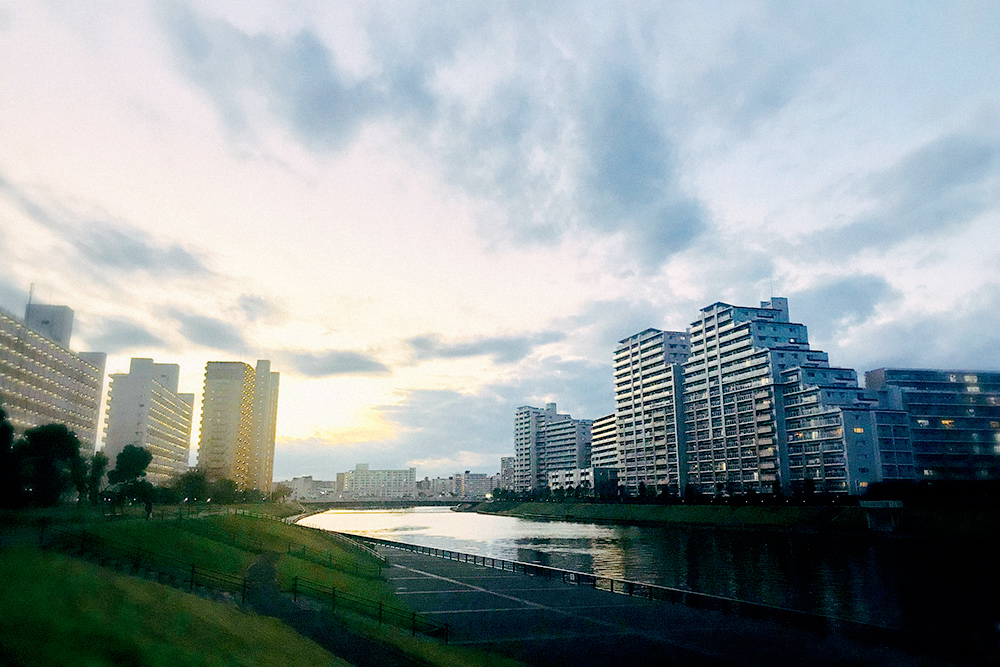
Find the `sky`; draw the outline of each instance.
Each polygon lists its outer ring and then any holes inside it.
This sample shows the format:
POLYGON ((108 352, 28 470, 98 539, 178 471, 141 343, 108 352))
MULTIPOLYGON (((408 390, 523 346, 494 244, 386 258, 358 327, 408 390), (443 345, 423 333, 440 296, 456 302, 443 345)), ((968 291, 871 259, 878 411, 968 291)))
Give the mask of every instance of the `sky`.
MULTIPOLYGON (((201 396, 206 361, 270 359, 281 376, 274 478, 306 475, 327 480, 361 462, 376 468, 417 467, 418 478, 499 470, 499 457, 512 455, 515 407, 553 402, 578 419, 613 412, 611 361, 616 341, 650 327, 683 331, 712 302, 753 305, 772 296, 789 297, 791 319, 808 325, 812 347, 828 351, 832 364, 863 371, 888 366, 1000 370, 1000 4, 992 2, 303 2, 0 2, 0 308, 21 316, 32 283, 36 302, 66 305, 76 311, 72 349, 107 351, 109 372, 126 372, 131 356, 181 365, 180 390, 201 396)), ((196 462, 199 412, 196 407, 191 462, 196 462)))

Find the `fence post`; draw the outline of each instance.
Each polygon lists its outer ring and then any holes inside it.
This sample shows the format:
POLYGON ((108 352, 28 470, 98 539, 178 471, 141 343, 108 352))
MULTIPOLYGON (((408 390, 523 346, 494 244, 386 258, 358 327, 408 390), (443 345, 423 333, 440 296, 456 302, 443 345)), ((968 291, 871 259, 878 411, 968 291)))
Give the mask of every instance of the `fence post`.
POLYGON ((450 625, 446 623, 445 625, 444 642, 446 644, 448 644, 449 638, 449 633, 450 625))
POLYGON ((294 576, 296 577, 293 577, 293 601, 297 602, 297 592, 298 576, 294 576))
POLYGON ((246 603, 247 587, 247 577, 243 577, 242 584, 242 603, 244 604, 246 603))
POLYGON ((191 577, 189 591, 193 591, 193 588, 195 584, 196 566, 193 562, 191 568, 191 577))
POLYGON ((382 625, 383 619, 383 601, 381 600, 380 599, 379 604, 378 615, 379 625, 382 625))
POLYGON ((411 631, 411 636, 415 636, 416 628, 416 612, 413 612, 411 622, 412 622, 411 631))
POLYGON ((336 589, 332 588, 331 589, 331 611, 335 611, 336 607, 336 589))

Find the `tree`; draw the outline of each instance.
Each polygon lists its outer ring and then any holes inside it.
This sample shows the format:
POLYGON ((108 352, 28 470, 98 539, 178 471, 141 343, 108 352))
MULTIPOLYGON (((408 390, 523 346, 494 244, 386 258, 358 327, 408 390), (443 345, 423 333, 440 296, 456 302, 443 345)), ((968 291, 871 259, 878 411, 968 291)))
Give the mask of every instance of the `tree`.
POLYGON ((109 460, 103 452, 96 452, 91 459, 87 481, 87 494, 91 503, 95 504, 99 501, 103 477, 109 464, 109 460))
POLYGON ((239 493, 236 483, 232 480, 223 478, 210 485, 210 491, 211 499, 215 502, 223 504, 230 504, 239 499, 239 493))
POLYGON ((57 505, 63 494, 76 486, 78 490, 85 486, 86 474, 86 465, 79 452, 80 444, 75 434, 62 424, 50 424, 29 429, 13 448, 13 461, 15 468, 20 474, 20 484, 29 503, 46 507, 57 505))
POLYGON ((14 428, 7 418, 6 412, 0 406, 0 507, 11 507, 17 504, 19 494, 17 469, 14 462, 13 446, 14 442, 14 428))
POLYGON ((206 500, 209 496, 209 485, 205 473, 198 470, 189 470, 175 479, 172 486, 176 489, 181 497, 187 502, 194 502, 200 500, 206 500))
POLYGON ((271 496, 276 500, 282 500, 291 494, 292 490, 288 485, 281 483, 275 485, 274 490, 271 496))
POLYGON ((145 476, 145 471, 152 459, 151 453, 143 447, 132 445, 126 445, 116 458, 116 466, 108 475, 109 483, 114 484, 128 484, 136 481, 141 477, 145 476))

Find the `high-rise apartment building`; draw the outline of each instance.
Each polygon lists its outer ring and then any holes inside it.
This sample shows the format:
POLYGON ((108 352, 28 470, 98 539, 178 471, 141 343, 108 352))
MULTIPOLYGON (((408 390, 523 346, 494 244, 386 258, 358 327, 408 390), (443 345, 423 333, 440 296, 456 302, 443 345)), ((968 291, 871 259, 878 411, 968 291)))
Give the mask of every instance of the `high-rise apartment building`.
POLYGON ((513 490, 515 477, 515 457, 501 457, 500 462, 500 488, 504 490, 513 490))
POLYGON ((63 424, 76 434, 81 444, 81 453, 89 457, 95 450, 106 359, 105 353, 91 352, 75 353, 69 350, 72 325, 72 311, 65 306, 28 305, 26 322, 0 310, 0 400, 17 435, 22 435, 27 429, 51 423, 63 424))
MULTIPOLYGON (((920 480, 975 480, 1000 479, 1000 372, 882 368, 866 372, 866 388, 883 406, 903 410, 907 413, 915 479, 920 480)), ((908 461, 900 462, 887 456, 884 466, 906 465, 908 461)))
POLYGON ((699 318, 690 327, 691 356, 684 366, 684 395, 689 483, 705 493, 721 493, 734 486, 740 490, 770 491, 779 487, 788 493, 791 489, 784 424, 783 397, 777 390, 781 371, 795 367, 829 367, 827 354, 809 349, 806 325, 789 322, 788 299, 776 297, 756 308, 716 303, 702 309, 699 318))
POLYGON ((614 378, 617 428, 619 484, 635 492, 642 486, 652 490, 665 490, 679 493, 685 484, 686 470, 683 419, 683 372, 681 364, 688 358, 690 343, 688 333, 648 329, 620 341, 614 354, 614 378))
POLYGON ((591 466, 597 468, 618 469, 618 446, 616 422, 616 414, 612 413, 594 420, 592 428, 591 461, 591 466))
POLYGON ((912 479, 912 458, 905 426, 905 413, 879 409, 876 401, 868 397, 858 385, 856 371, 847 368, 795 367, 781 372, 781 392, 784 411, 784 430, 788 456, 789 483, 794 491, 805 490, 809 484, 816 492, 862 494, 871 483, 891 479, 912 479), (890 457, 893 462, 891 466, 882 463, 890 457))
POLYGON ((544 409, 530 406, 520 406, 515 413, 514 441, 515 447, 515 491, 525 491, 548 487, 549 471, 589 467, 592 425, 592 420, 575 420, 570 415, 557 413, 556 403, 548 403, 544 409))
POLYGON ((178 364, 157 364, 147 358, 132 358, 128 374, 119 373, 111 374, 104 435, 104 454, 109 458, 111 470, 115 467, 116 458, 126 445, 143 446, 153 456, 146 472, 146 479, 154 485, 164 485, 187 470, 191 436, 194 393, 178 393, 179 369, 178 364))
POLYGON ((242 362, 209 362, 206 367, 198 458, 198 466, 212 481, 224 478, 233 480, 239 489, 257 489, 268 493, 271 487, 279 373, 270 372, 270 361, 258 361, 257 370, 242 362))

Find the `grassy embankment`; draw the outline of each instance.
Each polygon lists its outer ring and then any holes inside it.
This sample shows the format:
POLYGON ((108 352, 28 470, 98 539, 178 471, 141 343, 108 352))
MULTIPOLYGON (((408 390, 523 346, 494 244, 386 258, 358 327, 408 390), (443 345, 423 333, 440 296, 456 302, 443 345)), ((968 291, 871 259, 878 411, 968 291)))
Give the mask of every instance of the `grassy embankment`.
MULTIPOLYGON (((478 512, 501 515, 603 523, 645 525, 669 524, 755 530, 829 531, 867 532, 867 520, 864 509, 859 507, 786 505, 778 506, 677 505, 607 504, 576 502, 534 502, 500 501, 479 504, 472 509, 478 512)), ((897 534, 932 537, 993 538, 1000 532, 1000 509, 988 507, 941 507, 932 509, 920 508, 903 508, 897 512, 897 534)))
MULTIPOLYGON (((190 664, 338 664, 336 659, 276 620, 260 618, 229 605, 208 601, 171 588, 107 571, 87 563, 21 546, 0 553, 0 603, 6 611, 0 626, 0 658, 14 658, 16 663, 45 665, 190 664)), ((275 552, 278 585, 286 589, 295 575, 347 593, 385 602, 385 607, 406 610, 383 579, 377 577, 378 566, 375 560, 324 533, 270 519, 221 515, 180 519, 104 521, 92 514, 84 524, 90 533, 154 553, 198 564, 198 567, 243 576, 262 550, 275 552)), ((338 606, 338 619, 356 633, 382 641, 431 665, 447 666, 516 664, 491 655, 419 638, 338 606)), ((42 521, 81 526, 81 516, 47 514, 42 521)), ((38 515, 26 519, 39 522, 38 515)))

